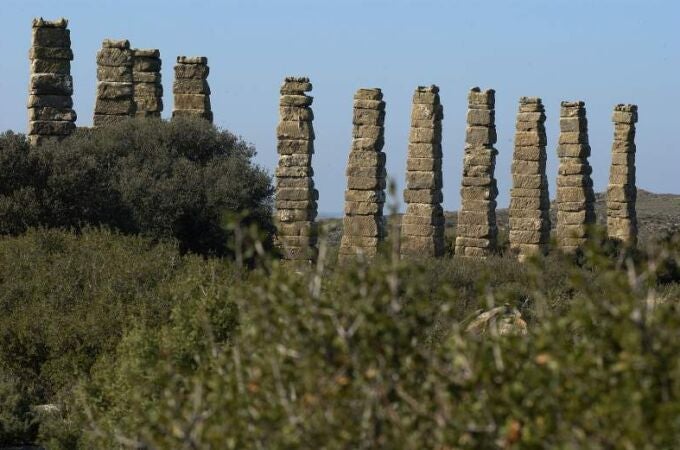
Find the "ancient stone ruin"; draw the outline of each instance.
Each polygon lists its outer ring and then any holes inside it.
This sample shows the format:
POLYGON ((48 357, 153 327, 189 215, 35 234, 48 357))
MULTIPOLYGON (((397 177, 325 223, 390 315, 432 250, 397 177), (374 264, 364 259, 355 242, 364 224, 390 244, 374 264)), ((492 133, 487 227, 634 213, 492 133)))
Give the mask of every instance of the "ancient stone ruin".
POLYGON ((97 93, 93 123, 95 127, 119 122, 135 114, 133 74, 134 55, 128 40, 116 40, 104 39, 102 47, 97 54, 97 93))
POLYGON ((609 237, 620 240, 631 245, 635 245, 637 241, 637 232, 636 199, 637 194, 635 174, 635 155, 636 151, 635 138, 635 127, 638 117, 636 105, 620 105, 615 106, 612 118, 614 125, 614 139, 612 149, 612 159, 607 196, 607 230, 609 237))
POLYGON ((442 189, 442 131, 443 107, 440 102, 439 88, 433 85, 429 87, 419 87, 414 91, 412 108, 407 161, 406 188, 403 193, 406 211, 402 218, 401 229, 401 246, 400 250, 402 257, 442 256, 445 250, 444 237, 444 228, 445 220, 441 204, 443 200, 442 189))
POLYGON ((497 185, 494 175, 497 150, 493 147, 496 142, 495 115, 495 90, 482 91, 476 86, 470 90, 468 97, 468 107, 466 137, 461 194, 462 201, 458 216, 455 252, 456 256, 477 257, 487 257, 495 251, 497 243, 496 205, 497 185))
POLYGON ((546 166, 547 154, 546 150, 547 140, 544 123, 546 119, 544 107, 540 98, 532 97, 521 97, 519 104, 519 110, 517 116, 513 160, 511 169, 513 181, 509 211, 509 241, 511 250, 515 252, 521 261, 531 254, 546 253, 550 238, 551 223, 550 218, 550 204, 546 166))
POLYGON ((384 144, 384 131, 385 103, 380 89, 359 89, 354 96, 353 123, 353 140, 346 171, 347 179, 347 189, 345 193, 345 214, 343 222, 343 232, 339 252, 339 258, 344 259, 357 255, 372 257, 376 255, 379 242, 385 237, 383 210, 386 182, 385 155, 382 151, 384 144))
POLYGON ((564 252, 573 252, 587 241, 590 226, 595 223, 594 196, 593 185, 591 177, 592 170, 588 161, 591 151, 589 144, 585 104, 581 101, 575 102, 562 102, 560 113, 560 135, 558 145, 558 156, 560 160, 557 181, 557 194, 556 198, 557 216, 556 236, 558 245, 564 252))
MULTIPOLYGON (((305 94, 313 88, 307 78, 288 77, 281 86, 280 121, 277 131, 279 162, 276 172, 276 200, 279 243, 285 260, 310 261, 315 258, 317 234, 316 223, 318 193, 314 186, 311 162, 314 149, 312 97, 305 94)), ((407 209, 401 220, 401 256, 440 256, 445 253, 444 234, 442 155, 442 107, 437 86, 417 87, 413 96, 404 200, 407 209)), ((385 235, 384 207, 386 182, 384 143, 385 103, 380 89, 359 89, 354 96, 353 139, 346 171, 345 214, 339 254, 341 259, 362 255, 373 257, 385 235)), ((495 164, 496 160, 495 91, 473 88, 469 93, 463 174, 455 243, 456 256, 486 257, 494 253, 497 243, 495 164)), ((547 253, 551 223, 546 161, 545 109, 540 98, 521 97, 517 116, 512 169, 512 186, 509 213, 509 244, 521 260, 532 254, 547 253)), ((28 137, 32 145, 64 138, 75 130, 76 113, 72 108, 73 81, 70 72, 73 57, 68 22, 64 19, 50 21, 33 19, 28 109, 29 113, 28 137)), ((160 51, 156 49, 131 49, 129 41, 105 39, 97 55, 97 94, 94 112, 94 127, 118 122, 128 117, 160 117, 163 110, 160 51)), ((586 242, 590 226, 595 223, 594 196, 585 104, 581 102, 561 102, 558 151, 559 161, 556 198, 557 218, 555 236, 559 248, 570 253, 586 242)), ((607 225, 609 237, 634 245, 637 241, 635 145, 636 105, 616 105, 612 119, 615 127, 607 200, 607 225)), ((212 122, 207 57, 178 56, 175 70, 173 117, 199 117, 212 122)))
POLYGON ((135 113, 136 117, 149 117, 160 118, 163 107, 162 94, 163 96, 163 88, 161 82, 161 66, 160 51, 157 49, 133 49, 134 60, 133 67, 133 74, 135 113))
POLYGON ((210 89, 207 80, 209 72, 208 61, 206 57, 199 57, 177 56, 177 64, 174 68, 175 72, 175 79, 173 84, 174 106, 172 117, 196 117, 205 119, 212 123, 213 119, 213 114, 211 110, 210 95, 210 89))
POLYGON ((310 262, 314 259, 317 235, 316 223, 318 192, 314 187, 312 161, 314 146, 313 113, 311 107, 313 97, 304 94, 312 90, 312 85, 307 77, 287 77, 281 87, 280 108, 280 120, 277 131, 279 162, 276 171, 276 203, 278 226, 277 240, 284 259, 299 262, 310 262))
POLYGON ((72 107, 73 81, 70 73, 71 63, 73 59, 68 21, 64 19, 53 21, 47 21, 41 18, 32 20, 32 45, 28 55, 31 62, 28 105, 29 119, 28 135, 31 145, 39 145, 46 140, 59 140, 71 134, 75 129, 76 114, 72 107))

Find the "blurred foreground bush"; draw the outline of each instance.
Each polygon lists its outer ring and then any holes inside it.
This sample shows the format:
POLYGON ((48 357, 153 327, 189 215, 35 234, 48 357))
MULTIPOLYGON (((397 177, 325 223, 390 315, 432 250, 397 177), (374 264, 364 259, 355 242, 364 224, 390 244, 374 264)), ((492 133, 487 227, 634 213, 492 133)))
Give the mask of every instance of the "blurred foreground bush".
POLYGON ((645 252, 592 244, 576 258, 557 255, 520 264, 511 258, 491 258, 485 262, 454 259, 401 261, 386 254, 371 263, 340 266, 322 256, 317 266, 295 270, 274 260, 247 271, 231 260, 183 255, 171 244, 85 228, 79 235, 53 230, 32 230, 22 236, 0 238, 0 445, 37 442, 50 449, 167 448, 305 448, 488 449, 552 448, 639 449, 674 448, 680 437, 680 288, 672 274, 680 259, 678 240, 672 238, 645 252))
MULTIPOLYGON (((0 446, 34 441, 40 416, 34 406, 51 403, 64 404, 73 396, 72 388, 82 379, 86 379, 93 364, 115 350, 125 330, 134 327, 151 330, 168 323, 173 306, 194 311, 203 297, 202 288, 218 280, 226 286, 236 274, 232 267, 216 259, 209 260, 196 256, 182 255, 172 243, 156 244, 140 237, 122 236, 112 232, 86 229, 78 235, 56 230, 30 230, 20 237, 0 237, 0 446)), ((235 320, 233 308, 222 296, 209 305, 211 324, 215 328, 232 326, 235 320)), ((186 335, 183 340, 192 350, 200 347, 186 335)), ((62 423, 54 429, 61 432, 69 427, 62 423)))
POLYGON ((202 297, 209 299, 223 292, 239 309, 238 329, 212 324, 204 308, 193 311, 176 305, 169 323, 152 332, 136 326, 129 329, 115 353, 96 362, 90 379, 79 386, 71 418, 82 426, 78 444, 85 448, 278 448, 570 448, 672 449, 680 440, 680 316, 677 285, 662 285, 655 274, 662 262, 678 259, 676 242, 633 259, 613 256, 594 246, 585 250, 580 265, 561 255, 519 266, 512 259, 492 259, 486 262, 443 260, 406 263, 385 258, 374 263, 327 269, 322 264, 300 274, 278 265, 253 272, 221 291, 216 285, 203 288, 202 297), (490 320, 481 336, 465 330, 478 311, 502 304, 516 321, 518 309, 529 323, 527 328, 500 328, 498 318, 490 320))

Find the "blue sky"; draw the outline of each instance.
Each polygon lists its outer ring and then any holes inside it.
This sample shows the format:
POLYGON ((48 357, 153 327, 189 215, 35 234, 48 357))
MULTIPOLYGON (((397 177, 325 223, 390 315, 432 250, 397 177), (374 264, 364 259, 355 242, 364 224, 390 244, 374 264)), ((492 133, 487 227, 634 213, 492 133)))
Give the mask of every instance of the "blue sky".
POLYGON ((215 123, 242 136, 258 148, 257 162, 272 172, 276 165, 275 130, 278 116, 278 88, 285 75, 307 75, 313 83, 316 142, 314 165, 321 212, 341 212, 345 185, 344 168, 351 141, 352 94, 358 87, 381 87, 387 103, 386 146, 388 172, 403 190, 411 94, 416 85, 439 84, 444 108, 444 208, 458 208, 463 149, 467 90, 473 86, 496 89, 499 207, 508 205, 515 115, 519 96, 541 96, 547 108, 550 195, 555 191, 559 105, 561 100, 585 100, 588 111, 595 186, 598 191, 606 189, 613 129, 610 119, 612 107, 618 103, 637 103, 640 107, 638 129, 638 187, 654 191, 680 193, 680 135, 680 3, 676 0, 497 0, 476 1, 436 0, 203 0, 199 1, 159 0, 2 0, 0 11, 3 25, 0 38, 0 129, 25 130, 31 18, 69 18, 75 58, 72 67, 75 89, 74 100, 80 126, 91 125, 96 85, 96 53, 104 38, 128 38, 134 47, 161 49, 166 118, 172 111, 172 68, 176 55, 208 55, 215 123))

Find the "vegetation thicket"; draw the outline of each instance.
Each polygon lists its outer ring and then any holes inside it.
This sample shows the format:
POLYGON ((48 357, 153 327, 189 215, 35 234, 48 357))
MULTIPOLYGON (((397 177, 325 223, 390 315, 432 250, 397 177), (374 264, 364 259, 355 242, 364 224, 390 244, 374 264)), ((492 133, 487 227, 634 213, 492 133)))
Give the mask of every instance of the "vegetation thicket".
POLYGON ((348 448, 615 448, 671 448, 680 436, 680 364, 680 322, 678 278, 679 243, 673 239, 649 253, 616 258, 611 248, 588 247, 578 261, 558 255, 520 265, 510 258, 492 258, 485 262, 444 259, 407 262, 382 254, 376 262, 339 265, 321 255, 320 264, 299 272, 261 258, 259 267, 247 270, 228 260, 184 255, 171 245, 88 228, 78 235, 62 231, 36 230, 0 240, 0 346, 1 442, 37 441, 51 448, 348 448), (479 312, 501 306, 509 313, 488 322, 482 334, 465 331, 479 312), (47 403, 57 405, 50 412, 35 407, 47 403))
POLYGON ((507 255, 480 261, 450 258, 402 260, 394 242, 388 242, 373 261, 338 262, 322 236, 317 263, 294 269, 275 259, 259 241, 272 228, 267 213, 270 179, 248 161, 253 149, 236 145, 240 141, 209 126, 186 122, 185 127, 200 127, 218 142, 231 142, 243 151, 241 162, 227 161, 241 150, 200 158, 202 145, 197 144, 192 157, 176 156, 187 172, 150 150, 168 149, 175 124, 132 122, 110 130, 81 131, 60 145, 45 148, 44 156, 26 148, 23 136, 6 134, 0 142, 3 168, 16 163, 17 171, 0 171, 4 235, 0 240, 0 446, 35 442, 50 449, 95 448, 379 448, 412 449, 547 448, 642 449, 673 448, 680 438, 680 236, 670 236, 637 251, 601 239, 594 239, 576 254, 538 257, 521 264, 507 255), (209 172, 235 164, 262 184, 226 195, 235 203, 210 203, 220 214, 197 213, 233 242, 227 246, 197 244, 172 228, 152 227, 146 207, 178 217, 185 185, 170 174, 193 173, 205 182, 193 198, 208 198, 213 189, 209 172), (104 199, 117 199, 128 214, 107 216, 104 199), (122 153, 110 159, 90 144, 99 140, 122 153), (126 153, 115 139, 130 139, 138 147, 126 153), (64 223, 66 210, 76 211, 81 219, 64 223), (225 213, 243 222, 224 226, 225 213), (21 196, 34 200, 21 212, 21 196), (10 226, 10 210, 23 217, 10 226), (115 221, 136 223, 129 229, 115 221), (98 185, 99 171, 107 181, 98 185))
POLYGON ((106 226, 126 234, 140 234, 156 239, 177 239, 182 251, 222 256, 229 253, 229 242, 233 237, 225 222, 237 220, 243 225, 256 224, 268 236, 273 231, 271 198, 273 189, 269 175, 260 167, 253 165, 254 148, 227 131, 222 131, 201 119, 179 118, 171 121, 148 119, 129 120, 110 126, 91 129, 79 129, 74 135, 59 143, 47 143, 37 148, 30 147, 25 136, 8 132, 0 136, 0 234, 20 234, 30 227, 66 228, 78 231, 86 226, 106 226))

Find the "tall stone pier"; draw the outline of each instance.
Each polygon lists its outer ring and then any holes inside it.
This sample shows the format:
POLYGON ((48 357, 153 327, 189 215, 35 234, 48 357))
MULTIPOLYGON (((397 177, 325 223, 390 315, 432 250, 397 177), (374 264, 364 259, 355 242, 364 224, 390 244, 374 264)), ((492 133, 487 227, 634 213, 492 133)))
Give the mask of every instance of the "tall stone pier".
POLYGON ((402 218, 400 251, 402 257, 442 256, 445 252, 444 237, 444 227, 445 221, 441 204, 443 200, 442 189, 442 131, 443 107, 440 102, 439 88, 434 85, 428 87, 416 87, 413 97, 406 172, 406 188, 403 193, 406 211, 402 218))
POLYGON ((519 103, 519 110, 517 116, 513 160, 511 169, 513 184, 509 212, 509 241, 511 250, 522 260, 533 254, 546 253, 550 238, 551 223, 550 218, 550 204, 546 166, 547 154, 546 150, 547 140, 544 123, 546 119, 544 107, 540 98, 532 97, 521 97, 519 103))
POLYGON ((162 94, 163 96, 163 88, 161 82, 161 66, 160 51, 157 49, 133 49, 134 58, 133 69, 134 99, 136 114, 137 117, 149 117, 160 118, 163 107, 162 94))
POLYGON ((210 89, 207 80, 209 70, 207 57, 198 57, 178 56, 175 68, 175 79, 173 84, 174 106, 172 117, 196 117, 205 119, 212 123, 213 119, 213 114, 211 110, 210 95, 210 89))
POLYGON ((128 40, 115 40, 105 39, 97 55, 97 94, 93 122, 95 127, 116 123, 135 115, 135 110, 133 74, 134 55, 128 40))
POLYGON ((483 91, 476 87, 470 90, 468 97, 468 106, 466 138, 461 193, 461 206, 458 214, 457 233, 455 244, 455 252, 456 256, 475 257, 486 257, 495 252, 497 243, 496 200, 498 190, 494 175, 497 150, 493 147, 497 139, 495 124, 495 91, 491 89, 483 91))
POLYGON ((28 105, 29 119, 28 135, 31 145, 39 145, 46 140, 59 140, 71 134, 75 129, 76 114, 72 107, 73 82, 70 72, 70 62, 73 58, 68 21, 63 18, 55 21, 47 21, 41 18, 32 20, 32 44, 29 54, 31 65, 28 105))
POLYGON ((637 233, 636 198, 637 194, 636 183, 635 156, 636 152, 635 137, 635 127, 638 117, 636 105, 620 105, 615 106, 612 118, 614 125, 614 140, 612 148, 612 159, 607 196, 607 229, 609 237, 620 240, 633 246, 637 241, 637 233))
POLYGON ((317 227, 316 223, 318 192, 314 187, 312 161, 314 146, 313 113, 311 107, 313 97, 304 94, 312 90, 312 85, 307 77, 287 77, 282 85, 279 110, 280 120, 277 131, 279 161, 276 174, 277 241, 284 259, 304 263, 310 262, 314 259, 317 236, 317 227))
POLYGON ((379 242, 385 237, 383 211, 386 182, 385 155, 382 151, 384 144, 384 131, 385 103, 380 89, 359 89, 354 96, 353 123, 353 140, 346 171, 347 181, 347 189, 345 193, 345 214, 343 222, 343 232, 339 252, 339 259, 347 259, 357 255, 372 257, 376 255, 379 242))
POLYGON ((562 102, 560 113, 560 135, 558 145, 559 169, 558 169, 556 202, 557 212, 556 238, 558 247, 567 252, 572 252, 585 243, 588 237, 588 229, 595 223, 594 196, 593 185, 591 177, 592 170, 588 161, 591 151, 588 140, 588 131, 585 104, 581 101, 574 102, 562 102))

